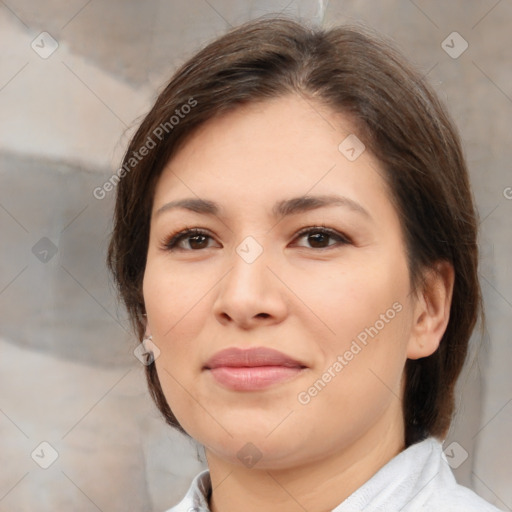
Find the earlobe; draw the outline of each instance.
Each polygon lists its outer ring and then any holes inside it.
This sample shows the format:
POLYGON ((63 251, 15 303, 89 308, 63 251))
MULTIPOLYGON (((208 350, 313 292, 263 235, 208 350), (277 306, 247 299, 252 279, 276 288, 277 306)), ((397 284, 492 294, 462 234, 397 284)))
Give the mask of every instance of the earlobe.
POLYGON ((416 302, 412 329, 406 356, 410 359, 417 359, 430 356, 438 349, 440 342, 448 324, 454 283, 454 268, 448 261, 440 261, 425 272, 423 290, 419 292, 416 302))

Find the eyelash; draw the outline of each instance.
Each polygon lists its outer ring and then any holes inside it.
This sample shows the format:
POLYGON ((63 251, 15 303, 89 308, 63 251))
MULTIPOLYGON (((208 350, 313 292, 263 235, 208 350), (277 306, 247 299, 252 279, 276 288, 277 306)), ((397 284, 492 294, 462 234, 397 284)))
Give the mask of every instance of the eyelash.
MULTIPOLYGON (((353 243, 349 237, 325 226, 321 225, 322 226, 314 226, 305 228, 301 230, 296 234, 294 239, 303 237, 309 234, 321 234, 326 235, 337 241, 337 243, 319 248, 300 246, 303 248, 315 249, 320 251, 330 249, 337 246, 351 244, 353 243)), ((188 238, 195 236, 205 236, 213 238, 208 232, 199 228, 186 228, 175 234, 171 235, 162 242, 163 249, 169 251, 173 251, 179 242, 188 238)), ((203 249, 178 249, 183 251, 197 252, 203 249)))

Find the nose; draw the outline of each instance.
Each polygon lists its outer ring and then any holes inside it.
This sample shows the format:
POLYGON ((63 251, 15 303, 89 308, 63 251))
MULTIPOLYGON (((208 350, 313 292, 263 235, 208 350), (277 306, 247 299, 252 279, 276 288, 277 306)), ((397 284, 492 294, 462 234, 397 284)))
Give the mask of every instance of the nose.
POLYGON ((287 303, 285 299, 286 288, 278 278, 271 262, 265 251, 254 261, 248 262, 234 250, 233 256, 230 260, 230 270, 220 283, 213 308, 214 315, 221 324, 226 325, 233 324, 243 329, 249 329, 262 325, 272 325, 282 322, 287 313, 287 303))

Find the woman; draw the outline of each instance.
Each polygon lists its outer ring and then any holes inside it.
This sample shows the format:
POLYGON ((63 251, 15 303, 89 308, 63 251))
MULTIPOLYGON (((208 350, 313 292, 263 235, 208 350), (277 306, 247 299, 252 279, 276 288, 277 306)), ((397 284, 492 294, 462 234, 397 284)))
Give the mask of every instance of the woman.
POLYGON ((242 25, 205 47, 177 71, 131 140, 121 171, 108 261, 137 334, 152 355, 146 368, 150 392, 168 423, 204 446, 209 469, 198 475, 183 500, 170 511, 209 510, 216 512, 244 511, 498 510, 468 489, 457 485, 442 449, 454 408, 454 387, 466 355, 468 341, 480 311, 481 297, 477 274, 477 225, 465 162, 456 130, 433 91, 387 42, 358 28, 340 27, 325 31, 282 18, 265 18, 242 25))

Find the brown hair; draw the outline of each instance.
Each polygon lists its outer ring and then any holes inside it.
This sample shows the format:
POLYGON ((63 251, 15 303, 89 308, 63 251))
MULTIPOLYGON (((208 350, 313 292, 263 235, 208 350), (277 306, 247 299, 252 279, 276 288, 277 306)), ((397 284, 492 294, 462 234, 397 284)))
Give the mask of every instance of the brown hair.
MULTIPOLYGON (((422 286, 422 272, 441 260, 450 262, 456 272, 449 322, 437 351, 432 356, 406 362, 403 406, 406 447, 431 435, 442 438, 447 434, 454 408, 454 387, 465 360, 469 339, 481 308, 481 295, 477 273, 477 224, 465 161, 456 129, 442 104, 420 73, 412 68, 389 42, 362 27, 345 26, 323 29, 281 17, 265 17, 239 26, 206 46, 179 68, 135 133, 125 155, 117 191, 113 231, 108 253, 108 264, 139 340, 143 335, 145 310, 142 289, 148 246, 151 213, 155 184, 164 167, 175 152, 202 123, 246 103, 261 101, 293 93, 323 104, 355 120, 359 136, 381 164, 400 218, 406 243, 412 290, 422 286), (144 146, 148 149, 142 159, 138 151, 144 146)), ((155 364, 146 367, 149 390, 168 423, 185 433, 167 403, 160 385, 155 364)))

